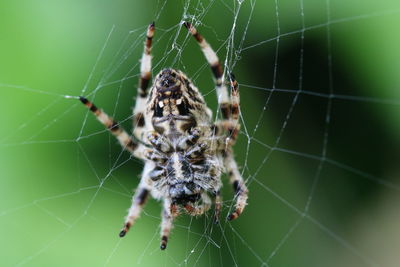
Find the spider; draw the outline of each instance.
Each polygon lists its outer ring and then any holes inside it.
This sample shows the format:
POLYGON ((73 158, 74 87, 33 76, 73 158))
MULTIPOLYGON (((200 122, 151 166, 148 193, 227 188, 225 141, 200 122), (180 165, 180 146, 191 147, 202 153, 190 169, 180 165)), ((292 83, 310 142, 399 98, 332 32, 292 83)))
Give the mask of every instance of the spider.
POLYGON ((119 236, 124 237, 138 217, 150 193, 154 199, 163 200, 161 230, 161 250, 166 248, 173 222, 180 212, 185 212, 191 216, 202 215, 210 208, 213 200, 215 205, 214 222, 218 223, 222 202, 220 191, 222 186, 221 175, 226 172, 235 192, 235 210, 228 216, 228 220, 236 219, 243 211, 246 205, 248 191, 234 158, 232 147, 235 143, 240 128, 239 119, 239 94, 238 85, 232 73, 230 77, 231 94, 229 95, 223 77, 223 69, 216 54, 206 41, 189 22, 183 22, 191 35, 195 38, 211 68, 214 78, 222 120, 212 122, 212 112, 207 106, 198 89, 182 71, 169 68, 164 69, 157 74, 149 91, 147 90, 151 75, 151 48, 155 27, 154 23, 149 25, 141 61, 139 87, 133 114, 134 122, 133 139, 119 124, 88 100, 81 96, 80 100, 117 139, 124 149, 128 151, 135 157, 144 161, 144 168, 139 185, 132 199, 132 203, 119 236))

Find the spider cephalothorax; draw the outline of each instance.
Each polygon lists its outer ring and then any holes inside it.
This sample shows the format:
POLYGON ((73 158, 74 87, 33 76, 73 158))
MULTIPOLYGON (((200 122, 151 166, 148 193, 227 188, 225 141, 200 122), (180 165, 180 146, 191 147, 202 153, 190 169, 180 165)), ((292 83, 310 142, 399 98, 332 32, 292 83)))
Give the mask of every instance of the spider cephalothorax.
POLYGON ((232 147, 235 143, 240 126, 239 121, 239 96, 238 85, 233 76, 230 77, 231 95, 229 95, 223 79, 223 71, 216 54, 205 40, 190 23, 185 21, 185 25, 198 42, 209 64, 214 75, 222 119, 215 122, 212 121, 212 114, 199 91, 185 74, 181 71, 168 68, 159 72, 155 77, 149 95, 147 88, 151 75, 151 47, 154 30, 154 23, 149 26, 144 51, 141 62, 141 76, 138 89, 138 94, 134 111, 134 120, 135 126, 133 135, 142 142, 136 142, 111 118, 84 97, 79 98, 117 138, 122 146, 134 156, 144 161, 145 165, 140 183, 132 200, 132 205, 119 236, 123 237, 139 216, 143 206, 150 193, 154 198, 163 200, 164 204, 161 227, 161 249, 165 249, 172 226, 173 220, 182 210, 191 215, 201 215, 210 208, 213 198, 215 205, 214 221, 218 222, 222 203, 220 195, 220 191, 222 184, 220 177, 223 172, 227 173, 235 191, 236 201, 234 211, 228 216, 229 220, 237 218, 242 212, 246 204, 248 191, 240 174, 236 163, 233 157, 232 147))

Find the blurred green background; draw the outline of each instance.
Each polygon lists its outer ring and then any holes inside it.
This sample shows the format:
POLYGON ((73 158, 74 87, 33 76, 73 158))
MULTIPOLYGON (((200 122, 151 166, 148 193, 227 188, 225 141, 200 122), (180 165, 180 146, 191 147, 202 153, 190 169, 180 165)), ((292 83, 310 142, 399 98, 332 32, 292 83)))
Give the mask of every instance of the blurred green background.
MULTIPOLYGON (((206 1, 99 1, 52 1, 48 0, 20 1, 2 0, 0 5, 0 110, 3 125, 0 129, 0 266, 332 266, 398 266, 400 241, 399 222, 400 160, 400 49, 400 3, 396 1, 349 0, 259 1, 206 1), (191 76, 215 113, 216 101, 211 74, 197 45, 179 24, 184 19, 193 20, 228 68, 236 74, 241 90, 242 133, 235 148, 236 158, 250 189, 249 205, 239 220, 211 225, 211 214, 197 218, 182 216, 177 220, 166 251, 159 251, 160 203, 150 200, 138 222, 123 240, 118 234, 143 165, 122 152, 116 142, 76 99, 64 98, 84 94, 131 130, 131 109, 136 92, 138 65, 147 24, 154 20, 157 27, 153 49, 153 74, 165 67, 179 68, 191 76)), ((232 205, 232 191, 224 178, 224 217, 232 205)))

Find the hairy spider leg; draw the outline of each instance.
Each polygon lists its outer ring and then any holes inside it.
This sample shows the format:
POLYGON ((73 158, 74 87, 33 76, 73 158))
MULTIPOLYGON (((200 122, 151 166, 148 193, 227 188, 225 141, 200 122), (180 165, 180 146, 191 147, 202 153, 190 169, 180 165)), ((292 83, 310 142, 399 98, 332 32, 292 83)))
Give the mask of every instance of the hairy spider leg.
POLYGON ((135 156, 139 158, 143 158, 142 152, 143 146, 135 142, 122 127, 119 126, 118 122, 115 121, 104 112, 100 109, 99 109, 91 102, 84 97, 81 96, 79 99, 96 117, 100 121, 117 139, 122 147, 133 154, 135 156))
POLYGON ((161 250, 165 250, 167 246, 168 239, 173 226, 173 221, 176 216, 178 216, 178 209, 176 205, 172 203, 170 198, 166 198, 165 200, 164 198, 164 205, 162 213, 161 232, 161 241, 160 248, 161 250))
POLYGON ((230 145, 232 145, 235 141, 241 125, 238 123, 239 115, 239 107, 240 101, 239 97, 238 84, 233 74, 230 74, 231 94, 230 98, 223 79, 223 69, 215 52, 193 25, 188 22, 183 23, 199 44, 203 53, 209 64, 214 75, 215 79, 218 101, 223 119, 217 127, 222 128, 224 132, 228 135, 230 145))
POLYGON ((177 148, 181 150, 187 151, 191 147, 196 144, 200 137, 200 133, 199 129, 195 128, 191 128, 193 129, 189 130, 189 134, 181 139, 178 144, 177 148))
POLYGON ((228 138, 233 141, 230 142, 232 142, 231 146, 235 142, 240 129, 239 117, 240 113, 240 102, 239 87, 234 75, 231 72, 230 76, 231 94, 231 119, 227 125, 227 130, 228 138))
POLYGON ((218 57, 212 47, 208 44, 204 38, 190 22, 184 22, 184 24, 191 34, 197 41, 206 59, 210 66, 215 79, 216 89, 218 101, 219 106, 224 120, 229 119, 231 111, 231 106, 228 91, 224 82, 223 77, 223 70, 220 62, 219 61, 218 57))
POLYGON ((173 149, 171 144, 168 139, 165 136, 161 135, 155 131, 152 131, 147 134, 147 138, 150 143, 154 148, 155 150, 160 152, 163 153, 167 153, 171 151, 173 149))
POLYGON ((224 152, 229 150, 235 143, 240 129, 239 117, 240 113, 240 101, 239 86, 232 72, 230 75, 231 97, 231 102, 230 107, 231 113, 229 118, 225 120, 220 120, 216 122, 212 127, 215 136, 221 136, 226 137, 217 142, 218 149, 224 152))
POLYGON ((243 211, 247 203, 248 194, 248 190, 242 177, 238 169, 236 162, 233 157, 231 152, 228 152, 224 160, 224 165, 226 166, 230 182, 233 186, 235 193, 235 210, 228 216, 228 220, 233 220, 237 218, 243 211))
POLYGON ((145 122, 144 115, 146 107, 146 103, 148 92, 148 87, 151 77, 151 62, 152 58, 151 53, 152 40, 154 35, 155 29, 155 25, 153 21, 148 27, 146 36, 146 40, 144 44, 144 49, 141 60, 140 71, 140 78, 137 93, 136 101, 135 106, 133 112, 134 123, 134 127, 133 132, 136 138, 143 141, 143 134, 145 127, 145 122))
MULTIPOLYGON (((228 92, 223 80, 223 72, 222 67, 216 54, 209 44, 206 41, 198 32, 195 27, 188 22, 185 22, 184 24, 199 44, 210 66, 215 78, 216 88, 218 97, 218 101, 221 111, 223 120, 218 122, 214 126, 214 130, 218 136, 225 133, 226 137, 223 143, 220 144, 220 149, 225 152, 224 163, 228 172, 230 181, 234 188, 236 196, 235 211, 228 216, 229 221, 235 219, 242 213, 246 203, 248 190, 244 183, 243 179, 240 174, 236 163, 229 148, 234 144, 240 128, 239 117, 240 96, 239 95, 238 84, 233 74, 230 75, 231 93, 231 100, 229 97, 228 92)), ((218 215, 222 204, 217 204, 217 200, 220 203, 220 196, 218 194, 215 201, 216 205, 216 215, 218 215)))
POLYGON ((119 236, 124 237, 136 220, 140 215, 141 211, 147 200, 152 187, 151 188, 152 183, 149 176, 150 171, 154 169, 154 163, 147 161, 144 168, 140 182, 132 199, 132 204, 129 210, 127 217, 126 217, 123 229, 120 231, 119 236))
POLYGON ((215 195, 215 199, 214 200, 215 204, 214 219, 214 223, 217 224, 219 223, 219 219, 222 206, 222 196, 220 195, 220 191, 218 190, 215 195))

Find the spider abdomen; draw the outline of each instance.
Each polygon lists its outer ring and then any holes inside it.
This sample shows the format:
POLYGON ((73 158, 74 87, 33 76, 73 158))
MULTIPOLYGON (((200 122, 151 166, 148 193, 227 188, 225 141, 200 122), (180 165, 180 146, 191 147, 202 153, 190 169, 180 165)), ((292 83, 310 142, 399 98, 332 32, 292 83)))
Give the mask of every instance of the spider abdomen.
POLYGON ((173 135, 179 134, 184 134, 190 129, 195 127, 200 124, 210 124, 211 115, 211 111, 206 105, 202 96, 198 90, 182 71, 168 68, 161 71, 157 74, 155 78, 147 100, 146 118, 147 122, 153 126, 154 130, 161 134, 173 135))

